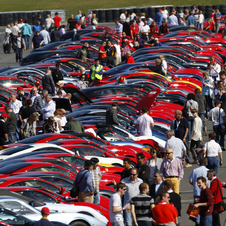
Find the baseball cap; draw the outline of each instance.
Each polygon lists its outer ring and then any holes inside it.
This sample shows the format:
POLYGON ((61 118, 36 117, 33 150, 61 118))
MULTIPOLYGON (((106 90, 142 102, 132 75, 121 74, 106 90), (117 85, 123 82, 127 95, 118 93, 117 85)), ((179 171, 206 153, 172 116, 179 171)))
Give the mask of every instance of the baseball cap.
POLYGON ((43 215, 47 215, 50 214, 50 211, 48 207, 43 207, 41 211, 42 216, 43 215))
POLYGON ((57 82, 57 85, 64 85, 64 82, 61 80, 57 82))
POLYGON ((120 78, 120 82, 124 82, 125 80, 125 79, 122 75, 120 78))
POLYGON ((20 19, 20 22, 23 22, 23 19, 20 19))
POLYGON ((40 83, 41 82, 37 81, 36 80, 35 85, 40 85, 40 83))
POLYGON ((1 116, 4 117, 9 117, 9 115, 5 113, 2 113, 1 116))
POLYGON ((17 91, 22 90, 23 90, 23 87, 21 86, 20 85, 17 89, 17 91))
POLYGON ((158 38, 153 39, 156 41, 158 41, 158 38))

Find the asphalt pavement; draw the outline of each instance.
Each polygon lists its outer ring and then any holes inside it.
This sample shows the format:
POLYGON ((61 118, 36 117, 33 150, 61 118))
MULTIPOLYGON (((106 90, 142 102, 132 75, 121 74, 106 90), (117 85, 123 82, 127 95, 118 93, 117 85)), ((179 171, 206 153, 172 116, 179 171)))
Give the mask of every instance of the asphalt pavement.
MULTIPOLYGON (((193 164, 191 168, 185 168, 184 166, 184 177, 181 183, 181 188, 180 193, 182 201, 181 222, 181 226, 190 226, 195 224, 187 218, 189 218, 187 214, 186 213, 189 203, 193 203, 193 189, 192 185, 189 184, 188 179, 189 175, 191 174, 192 170, 199 166, 198 165, 194 165, 193 164)), ((18 62, 17 64, 15 58, 15 53, 8 54, 4 54, 3 49, 4 48, 0 48, 0 68, 10 66, 18 66, 18 62)), ((219 167, 218 176, 221 181, 226 181, 225 172, 226 174, 226 151, 224 152, 223 153, 223 162, 225 159, 225 165, 224 163, 222 167, 219 167)), ((0 40, 1 45, 4 38, 4 32, 5 28, 4 27, 0 27, 0 36, 1 42, 0 40)), ((210 121, 206 121, 208 132, 207 134, 211 132, 212 132, 212 124, 210 121)), ((220 215, 221 221, 222 226, 223 224, 226 216, 225 212, 220 215)), ((23 57, 28 55, 31 51, 31 49, 24 51, 23 52, 23 57)), ((103 25, 106 25, 112 28, 114 28, 114 23, 106 23, 103 25)), ((208 137, 204 135, 203 139, 204 143, 208 141, 208 137)), ((226 197, 225 193, 225 189, 224 192, 224 197, 226 197)))

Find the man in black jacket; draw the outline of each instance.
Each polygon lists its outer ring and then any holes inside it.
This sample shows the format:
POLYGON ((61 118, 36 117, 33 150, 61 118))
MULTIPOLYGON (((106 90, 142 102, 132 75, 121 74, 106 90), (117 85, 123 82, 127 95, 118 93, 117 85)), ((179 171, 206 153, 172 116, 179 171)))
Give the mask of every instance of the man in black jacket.
POLYGON ((51 37, 49 38, 51 38, 51 42, 56 42, 60 41, 60 34, 59 27, 57 26, 55 26, 55 31, 54 29, 51 33, 51 37))
POLYGON ((117 113, 118 103, 114 102, 112 105, 112 107, 109 107, 106 112, 106 124, 111 125, 115 125, 120 126, 120 122, 119 124, 118 119, 117 113))
POLYGON ((8 140, 7 128, 5 123, 9 117, 6 113, 2 113, 1 115, 0 126, 1 130, 0 131, 0 146, 7 144, 8 140))
POLYGON ((61 66, 61 65, 58 61, 56 64, 56 70, 55 68, 52 72, 52 77, 55 84, 55 85, 59 82, 57 81, 63 80, 63 76, 60 70, 61 66))
POLYGON ((55 90, 55 86, 52 75, 51 74, 51 70, 49 69, 47 69, 46 73, 42 78, 42 83, 43 89, 46 89, 47 90, 49 94, 54 95, 55 90))
POLYGON ((166 75, 163 73, 161 62, 162 61, 158 58, 155 60, 156 66, 154 66, 146 64, 147 67, 153 72, 155 72, 162 75, 166 75))
POLYGON ((138 177, 142 179, 144 183, 145 183, 149 184, 150 168, 150 167, 145 164, 144 161, 145 157, 143 153, 139 153, 135 156, 137 157, 137 161, 138 165, 137 163, 136 167, 138 170, 138 177))
POLYGON ((172 189, 172 181, 170 180, 166 180, 162 183, 164 184, 164 190, 168 193, 169 193, 170 198, 169 203, 172 203, 174 205, 178 212, 178 220, 180 223, 181 211, 181 198, 179 194, 175 193, 172 189))
POLYGON ((77 29, 75 28, 74 27, 72 37, 72 41, 80 41, 80 37, 78 33, 77 34, 77 29))
POLYGON ((161 171, 157 170, 156 172, 155 170, 154 177, 154 181, 155 183, 150 185, 149 191, 151 192, 149 194, 155 201, 156 199, 160 193, 164 190, 164 186, 163 181, 162 179, 163 175, 161 171))

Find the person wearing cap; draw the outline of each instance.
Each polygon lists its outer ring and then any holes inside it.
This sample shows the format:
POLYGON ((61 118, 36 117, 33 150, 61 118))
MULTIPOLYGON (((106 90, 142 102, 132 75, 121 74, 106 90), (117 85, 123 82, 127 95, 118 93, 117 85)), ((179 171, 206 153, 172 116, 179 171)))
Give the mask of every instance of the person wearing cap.
POLYGON ((216 138, 215 141, 221 145, 222 150, 225 150, 224 145, 224 136, 225 134, 221 132, 219 126, 224 123, 224 120, 226 120, 226 116, 224 111, 221 107, 222 102, 219 100, 217 100, 215 104, 215 107, 210 110, 209 115, 209 120, 212 121, 213 129, 213 130, 216 134, 216 138))
POLYGON ((57 82, 64 79, 61 70, 60 72, 61 65, 58 61, 56 64, 56 68, 52 71, 53 82, 54 80, 54 82, 56 86, 57 82))
POLYGON ((103 72, 103 67, 104 66, 100 65, 100 63, 99 59, 95 59, 95 64, 92 65, 90 69, 90 75, 91 81, 100 80, 102 80, 103 72))
POLYGON ((5 108, 5 110, 7 114, 9 117, 6 122, 7 131, 9 142, 10 143, 15 143, 16 139, 16 129, 17 121, 16 114, 14 113, 9 105, 8 104, 5 108))
POLYGON ((17 89, 17 100, 21 101, 23 106, 25 105, 25 101, 27 97, 26 96, 24 93, 23 88, 24 87, 19 86, 17 89))
POLYGON ((53 95, 49 94, 45 97, 45 105, 41 111, 42 117, 43 115, 43 120, 48 120, 48 119, 51 115, 53 118, 54 114, 54 113, 56 109, 56 105, 54 101, 52 100, 52 96, 53 95))
POLYGON ((5 113, 2 113, 1 115, 0 126, 1 130, 0 128, 0 146, 7 144, 9 142, 8 138, 7 129, 6 123, 5 123, 9 117, 9 115, 5 113))
POLYGON ((21 28, 24 26, 23 19, 20 19, 20 21, 18 25, 19 30, 21 31, 21 28))
POLYGON ((92 175, 92 182, 94 190, 94 194, 93 203, 99 205, 100 203, 100 201, 99 186, 101 179, 101 175, 102 177, 101 172, 99 166, 98 168, 99 159, 94 157, 95 158, 91 158, 91 160, 94 164, 93 166, 93 170, 91 171, 92 175))
POLYGON ((121 76, 117 78, 115 85, 122 85, 127 84, 127 81, 125 77, 121 76))
POLYGON ((116 42, 114 45, 114 46, 116 49, 116 60, 115 64, 118 65, 120 62, 121 64, 121 51, 120 40, 117 39, 115 42, 116 42))
POLYGON ((163 46, 161 42, 160 43, 158 38, 155 38, 154 41, 155 41, 154 45, 155 47, 159 47, 163 46))
POLYGON ((45 74, 42 78, 42 83, 43 89, 47 90, 49 94, 54 95, 56 87, 55 86, 55 82, 54 84, 53 78, 51 74, 51 70, 49 69, 47 69, 45 74))
POLYGON ((19 62, 20 64, 20 62, 23 57, 23 49, 26 50, 26 46, 23 36, 22 38, 22 34, 19 32, 18 31, 18 35, 16 39, 15 40, 14 44, 16 47, 16 62, 20 61, 19 62))
POLYGON ((37 30, 35 34, 32 39, 32 49, 38 49, 43 44, 44 40, 42 35, 40 35, 40 30, 37 30))
POLYGON ((50 213, 50 211, 48 207, 43 207, 41 211, 42 217, 39 221, 37 221, 32 225, 37 226, 54 226, 54 224, 47 219, 49 218, 47 218, 50 213))
POLYGON ((115 125, 120 126, 120 123, 118 121, 117 109, 119 104, 117 102, 113 102, 111 107, 107 108, 106 113, 106 124, 111 125, 115 125))
POLYGON ((64 86, 64 81, 58 81, 57 84, 56 89, 56 93, 59 91, 63 92, 62 93, 62 97, 66 97, 66 93, 63 88, 64 86))
POLYGON ((26 47, 26 49, 30 49, 30 38, 32 34, 31 26, 29 25, 27 19, 26 21, 25 19, 24 24, 21 29, 21 32, 25 41, 26 47))
POLYGON ((28 117, 30 118, 25 118, 22 123, 20 130, 20 132, 22 139, 31 137, 36 135, 36 124, 37 124, 36 122, 39 118, 40 114, 38 112, 34 112, 28 117))
POLYGON ((132 56, 130 51, 127 51, 126 54, 126 64, 135 63, 133 56, 132 56))
POLYGON ((79 189, 78 202, 82 202, 93 203, 94 187, 93 189, 92 179, 93 177, 91 171, 93 170, 93 166, 94 164, 92 160, 86 160, 84 165, 84 169, 80 171, 77 175, 75 180, 74 183, 75 186, 79 186, 79 189))
POLYGON ((162 23, 163 18, 162 11, 160 8, 159 10, 156 14, 154 20, 155 21, 157 26, 159 27, 163 24, 162 23))

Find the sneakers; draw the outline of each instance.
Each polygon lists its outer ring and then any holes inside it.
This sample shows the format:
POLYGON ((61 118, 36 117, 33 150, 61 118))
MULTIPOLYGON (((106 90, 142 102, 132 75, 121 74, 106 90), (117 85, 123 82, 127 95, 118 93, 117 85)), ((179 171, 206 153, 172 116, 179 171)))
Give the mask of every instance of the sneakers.
POLYGON ((192 164, 187 163, 185 167, 187 168, 192 167, 192 164))

